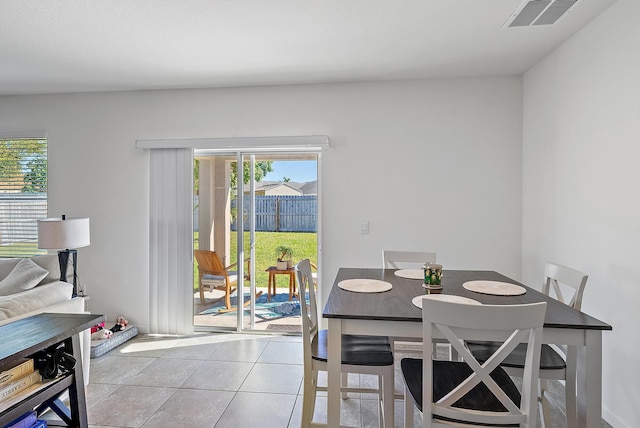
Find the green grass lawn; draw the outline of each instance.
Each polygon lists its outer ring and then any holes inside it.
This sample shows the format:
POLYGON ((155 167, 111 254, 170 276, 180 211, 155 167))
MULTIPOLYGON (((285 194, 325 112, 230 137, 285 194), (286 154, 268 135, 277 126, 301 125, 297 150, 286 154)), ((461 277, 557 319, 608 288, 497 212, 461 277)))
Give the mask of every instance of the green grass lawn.
POLYGON ((19 257, 30 257, 35 254, 47 254, 47 250, 39 250, 37 247, 37 242, 23 242, 21 243, 16 243, 4 245, 0 245, 0 258, 19 257))
MULTIPOLYGON (((265 271, 268 267, 276 265, 276 255, 275 250, 277 246, 284 245, 290 247, 293 251, 293 259, 295 263, 303 259, 308 258, 315 264, 317 264, 317 233, 285 232, 255 232, 255 259, 251 260, 255 263, 255 279, 257 287, 266 287, 268 283, 268 275, 265 271)), ((230 232, 230 251, 231 263, 236 262, 237 234, 234 232, 230 232)), ((244 237, 245 258, 250 257, 249 244, 249 232, 245 232, 244 237)), ((288 287, 288 281, 285 277, 277 276, 277 283, 279 287, 288 287)), ((197 288, 197 283, 198 279, 197 268, 194 267, 194 288, 197 288)), ((194 248, 198 248, 198 233, 194 233, 194 248)))
MULTIPOLYGON (((276 247, 283 245, 290 247, 293 251, 293 259, 295 263, 303 259, 308 258, 317 265, 317 233, 283 232, 256 232, 256 242, 255 259, 251 261, 256 263, 255 267, 256 287, 266 287, 268 283, 268 275, 265 271, 267 268, 276 264, 276 247)), ((0 246, 0 257, 29 257, 35 253, 46 254, 46 250, 38 250, 36 242, 0 246)), ((230 232, 230 251, 231 263, 236 261, 237 236, 236 232, 230 232)), ((244 236, 245 258, 250 257, 249 246, 249 232, 245 232, 244 236)), ((277 276, 277 286, 288 288, 288 280, 282 276, 277 276)), ((197 268, 194 263, 194 289, 198 288, 198 277, 197 268)), ((198 234, 197 231, 194 235, 194 248, 198 249, 198 234)))

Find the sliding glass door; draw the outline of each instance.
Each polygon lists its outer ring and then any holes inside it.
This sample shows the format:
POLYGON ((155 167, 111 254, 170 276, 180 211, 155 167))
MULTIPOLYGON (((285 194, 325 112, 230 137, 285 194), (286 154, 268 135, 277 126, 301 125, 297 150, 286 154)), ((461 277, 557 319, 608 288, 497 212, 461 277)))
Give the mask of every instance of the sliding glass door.
POLYGON ((195 150, 194 247, 208 254, 213 252, 227 271, 207 273, 198 262, 194 261, 194 324, 197 329, 222 329, 244 331, 266 331, 292 333, 300 331, 300 307, 297 286, 292 265, 301 259, 310 258, 316 266, 318 261, 318 172, 319 152, 299 151, 260 151, 211 153, 195 150))

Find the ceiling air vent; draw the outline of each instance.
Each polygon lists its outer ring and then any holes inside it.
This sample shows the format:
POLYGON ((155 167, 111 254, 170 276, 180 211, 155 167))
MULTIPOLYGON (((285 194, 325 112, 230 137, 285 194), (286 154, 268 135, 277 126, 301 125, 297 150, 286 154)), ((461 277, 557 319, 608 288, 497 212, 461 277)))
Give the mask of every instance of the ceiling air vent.
POLYGON ((505 26, 508 27, 522 27, 546 25, 551 25, 568 12, 571 7, 579 0, 526 0, 514 14, 505 26))

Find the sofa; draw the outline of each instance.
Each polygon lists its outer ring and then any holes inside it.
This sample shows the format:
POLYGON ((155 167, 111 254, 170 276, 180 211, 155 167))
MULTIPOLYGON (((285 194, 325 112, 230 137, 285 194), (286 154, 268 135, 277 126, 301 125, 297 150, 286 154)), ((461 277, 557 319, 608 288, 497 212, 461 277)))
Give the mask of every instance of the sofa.
MULTIPOLYGON (((35 255, 29 258, 0 259, 0 325, 4 325, 23 318, 46 312, 53 313, 86 313, 85 297, 72 297, 73 287, 71 283, 60 281, 60 270, 57 254, 35 255)), ((90 356, 90 331, 86 330, 81 335, 82 364, 85 384, 89 382, 90 356)), ((70 267, 67 272, 73 272, 70 267)))

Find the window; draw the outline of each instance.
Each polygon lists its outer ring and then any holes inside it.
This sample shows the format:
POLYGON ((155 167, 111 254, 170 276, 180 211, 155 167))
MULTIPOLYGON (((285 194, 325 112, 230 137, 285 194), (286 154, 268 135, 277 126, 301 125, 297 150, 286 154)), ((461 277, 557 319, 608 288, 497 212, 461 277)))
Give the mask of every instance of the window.
POLYGON ((0 138, 0 257, 26 257, 46 251, 39 251, 37 247, 37 219, 47 217, 47 139, 4 139, 0 138))

